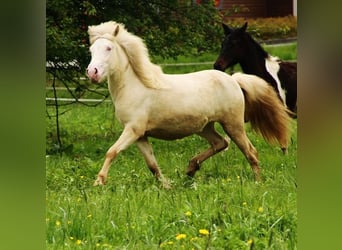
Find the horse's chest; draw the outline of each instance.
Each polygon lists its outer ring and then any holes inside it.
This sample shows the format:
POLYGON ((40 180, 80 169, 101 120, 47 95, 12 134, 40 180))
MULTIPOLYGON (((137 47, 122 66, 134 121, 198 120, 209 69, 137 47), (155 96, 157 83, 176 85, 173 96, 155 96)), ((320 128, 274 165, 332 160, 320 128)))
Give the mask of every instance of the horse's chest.
POLYGON ((265 67, 267 71, 275 81, 276 83, 276 87, 281 98, 283 103, 286 103, 286 98, 284 89, 282 88, 280 80, 278 76, 278 73, 280 69, 280 66, 278 62, 270 60, 265 60, 265 67))

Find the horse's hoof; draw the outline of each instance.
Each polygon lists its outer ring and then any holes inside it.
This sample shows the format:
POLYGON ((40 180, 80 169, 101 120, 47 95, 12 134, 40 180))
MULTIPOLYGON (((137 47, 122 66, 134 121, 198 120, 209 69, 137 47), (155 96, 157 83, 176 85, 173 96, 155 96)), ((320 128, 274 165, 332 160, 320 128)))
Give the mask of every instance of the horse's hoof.
POLYGON ((186 175, 188 178, 188 179, 192 179, 194 177, 195 173, 194 171, 188 171, 187 170, 186 175))
POLYGON ((255 176, 255 183, 257 184, 262 183, 262 180, 260 176, 255 176))
POLYGON ((281 149, 284 155, 288 155, 288 149, 286 147, 282 147, 281 149))
POLYGON ((93 185, 94 186, 105 185, 105 181, 103 176, 98 176, 93 185))
POLYGON ((163 188, 166 189, 170 189, 172 188, 171 181, 169 179, 165 178, 161 178, 160 180, 163 188))
POLYGON ((165 189, 170 190, 172 187, 171 183, 167 182, 169 183, 162 183, 162 187, 165 189))

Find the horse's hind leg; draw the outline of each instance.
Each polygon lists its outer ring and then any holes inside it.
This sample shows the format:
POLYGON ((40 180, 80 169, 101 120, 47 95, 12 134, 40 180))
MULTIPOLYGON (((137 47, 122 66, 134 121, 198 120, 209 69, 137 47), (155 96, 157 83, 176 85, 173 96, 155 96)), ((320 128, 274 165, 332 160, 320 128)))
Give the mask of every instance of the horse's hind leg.
POLYGON ((245 156, 247 159, 254 173, 254 176, 256 181, 260 181, 260 169, 258 161, 258 155, 257 151, 253 145, 251 143, 247 136, 244 128, 244 124, 243 123, 241 124, 228 124, 230 125, 222 124, 222 125, 225 131, 229 136, 236 144, 245 156))
POLYGON ((217 153, 223 150, 228 147, 228 140, 225 139, 215 131, 214 124, 215 123, 209 123, 203 130, 203 131, 197 134, 200 135, 200 136, 208 140, 208 141, 211 145, 211 147, 205 151, 197 155, 190 160, 188 169, 187 170, 186 174, 191 177, 195 176, 196 171, 200 169, 200 164, 207 159, 217 153))
POLYGON ((144 157, 146 163, 152 173, 157 179, 161 181, 164 188, 171 188, 170 183, 162 174, 158 166, 158 164, 154 155, 152 147, 149 143, 146 137, 143 137, 138 140, 137 140, 136 144, 144 157))

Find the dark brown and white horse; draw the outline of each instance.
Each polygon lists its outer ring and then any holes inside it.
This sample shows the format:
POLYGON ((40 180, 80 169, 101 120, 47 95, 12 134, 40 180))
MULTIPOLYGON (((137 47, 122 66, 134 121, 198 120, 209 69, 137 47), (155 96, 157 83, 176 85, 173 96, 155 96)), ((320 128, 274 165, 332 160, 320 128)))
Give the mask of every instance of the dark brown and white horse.
POLYGON ((278 94, 278 96, 291 112, 293 112, 292 117, 297 117, 297 62, 286 62, 267 53, 251 36, 246 30, 247 26, 247 21, 243 26, 235 29, 231 28, 224 24, 222 24, 224 31, 225 37, 222 43, 220 54, 214 65, 214 68, 221 71, 225 71, 227 68, 239 63, 243 71, 248 74, 256 75, 262 78, 272 86, 278 94))

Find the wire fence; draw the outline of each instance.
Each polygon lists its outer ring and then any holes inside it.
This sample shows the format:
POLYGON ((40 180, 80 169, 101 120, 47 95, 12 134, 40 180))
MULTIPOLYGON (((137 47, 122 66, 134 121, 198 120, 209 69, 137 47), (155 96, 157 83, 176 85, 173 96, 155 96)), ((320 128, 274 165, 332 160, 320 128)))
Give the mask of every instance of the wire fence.
MULTIPOLYGON (((56 97, 58 98, 50 97, 46 97, 46 102, 54 102, 59 101, 57 102, 75 103, 79 102, 86 103, 96 103, 107 102, 111 102, 110 98, 105 100, 104 99, 84 98, 77 98, 79 99, 73 98, 64 98, 56 97)), ((208 61, 206 62, 198 62, 178 63, 168 63, 158 64, 161 66, 173 67, 186 66, 208 65, 213 65, 214 61, 208 61)), ((71 90, 73 91, 77 88, 55 87, 56 88, 50 87, 46 87, 46 91, 53 91, 54 89, 57 91, 66 91, 71 90)), ((103 88, 100 88, 92 90, 99 92, 105 92, 109 90, 104 88, 103 88)), ((81 77, 80 80, 88 80, 84 77, 81 77)))

